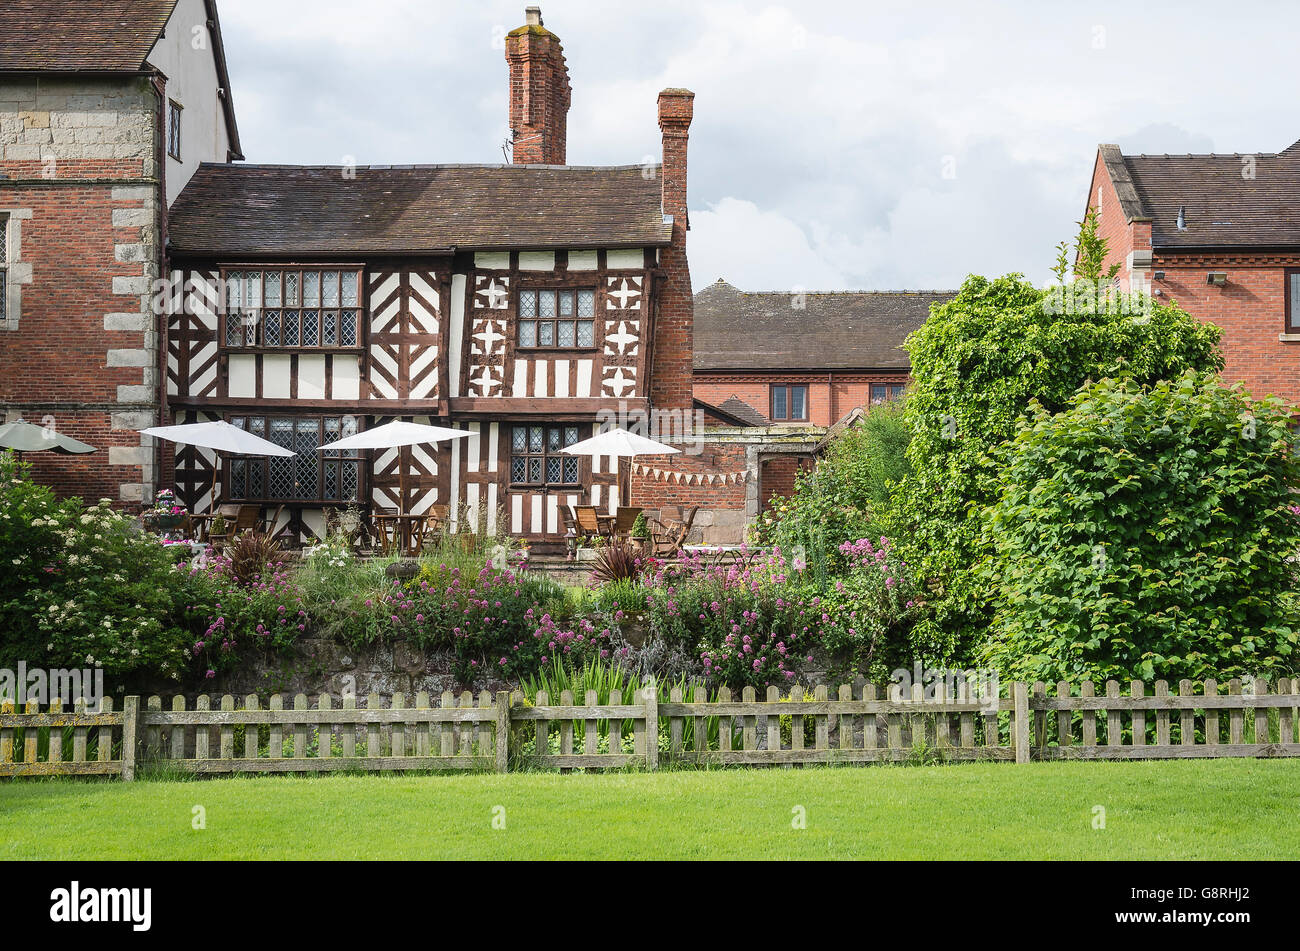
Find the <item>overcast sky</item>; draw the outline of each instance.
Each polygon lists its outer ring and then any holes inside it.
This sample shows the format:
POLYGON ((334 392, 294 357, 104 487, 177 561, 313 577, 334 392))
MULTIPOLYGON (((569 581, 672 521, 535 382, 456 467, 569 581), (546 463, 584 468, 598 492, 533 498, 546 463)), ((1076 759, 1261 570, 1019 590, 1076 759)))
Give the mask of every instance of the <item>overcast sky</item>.
MULTIPOLYGON (((1098 142, 1118 142, 1125 152, 1274 152, 1300 137, 1295 39, 1300 35, 1300 3, 1159 3, 961 2, 944 3, 541 0, 544 22, 563 42, 573 85, 567 158, 571 164, 629 164, 660 156, 655 94, 664 86, 685 86, 697 92, 689 155, 690 262, 696 289, 720 277, 746 290, 951 288, 969 273, 1021 272, 1040 283, 1047 279, 1056 242, 1071 235, 1081 213, 1098 142)), ((507 131, 507 67, 500 38, 523 21, 524 0, 219 0, 237 114, 247 161, 317 164, 500 162, 507 131)))

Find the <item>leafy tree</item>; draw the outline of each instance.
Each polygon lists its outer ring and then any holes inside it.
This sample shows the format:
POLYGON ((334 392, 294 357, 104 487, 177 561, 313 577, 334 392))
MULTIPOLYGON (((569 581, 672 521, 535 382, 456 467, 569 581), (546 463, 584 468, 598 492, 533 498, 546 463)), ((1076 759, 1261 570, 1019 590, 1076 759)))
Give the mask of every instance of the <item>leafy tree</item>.
MULTIPOLYGON (((1105 269, 1105 261, 1109 251, 1107 240, 1098 234, 1098 209, 1094 206, 1089 206, 1084 218, 1076 224, 1079 229, 1074 246, 1074 267, 1072 273, 1075 278, 1093 281, 1103 280, 1110 281, 1116 277, 1121 266, 1117 263, 1105 269)), ((1067 284, 1067 274, 1071 273, 1069 265, 1069 245, 1063 241, 1057 247, 1057 256, 1053 271, 1059 284, 1067 284)))
POLYGON ((1294 552, 1300 549, 1300 461, 1288 414, 1279 401, 1254 402, 1237 387, 1227 388, 1217 378, 1188 371, 1175 380, 1142 387, 1131 381, 1103 380, 1079 391, 1063 412, 1053 414, 1039 404, 1008 449, 1000 499, 986 511, 990 553, 980 573, 998 594, 994 626, 980 657, 1007 678, 1033 681, 1228 677, 1294 670, 1298 637, 1291 614, 1298 588, 1294 552))
POLYGON ((905 454, 913 471, 901 484, 885 518, 927 594, 929 613, 913 630, 918 659, 965 661, 984 634, 991 613, 987 593, 972 572, 981 556, 979 541, 982 509, 997 498, 1000 482, 997 456, 1035 400, 1050 414, 1064 409, 1079 386, 1105 376, 1125 375, 1142 385, 1176 377, 1187 370, 1216 371, 1222 367, 1218 328, 1197 321, 1175 305, 1154 305, 1149 298, 1114 296, 1098 307, 1094 296, 1082 297, 1087 306, 1071 306, 1077 299, 1055 292, 1038 289, 1016 274, 992 280, 972 275, 952 300, 933 308, 930 319, 907 339, 914 380, 906 407, 912 435, 905 454))

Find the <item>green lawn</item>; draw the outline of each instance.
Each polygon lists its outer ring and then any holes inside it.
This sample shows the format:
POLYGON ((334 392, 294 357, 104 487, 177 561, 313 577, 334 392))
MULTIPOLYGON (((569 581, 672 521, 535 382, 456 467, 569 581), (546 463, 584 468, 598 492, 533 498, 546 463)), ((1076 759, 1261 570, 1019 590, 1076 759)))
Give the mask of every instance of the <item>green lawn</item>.
POLYGON ((1149 763, 966 764, 958 766, 723 770, 596 775, 533 773, 494 775, 265 777, 186 781, 97 782, 61 780, 0 781, 0 859, 217 859, 408 858, 421 859, 825 858, 1292 859, 1300 857, 1300 760, 1149 763), (206 829, 190 827, 195 805, 205 809, 206 829), (1093 829, 1094 806, 1105 807, 1105 829, 1093 829), (505 829, 493 829, 494 807, 504 807, 505 829), (806 811, 806 829, 791 828, 799 805, 806 811))

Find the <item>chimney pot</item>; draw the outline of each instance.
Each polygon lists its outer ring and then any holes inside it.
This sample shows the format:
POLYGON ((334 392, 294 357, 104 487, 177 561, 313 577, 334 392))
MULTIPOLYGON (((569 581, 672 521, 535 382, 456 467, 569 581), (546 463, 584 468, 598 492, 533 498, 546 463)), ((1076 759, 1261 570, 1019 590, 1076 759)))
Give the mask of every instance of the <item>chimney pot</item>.
POLYGON ((543 26, 540 7, 536 6, 530 6, 526 8, 526 25, 531 26, 543 26))

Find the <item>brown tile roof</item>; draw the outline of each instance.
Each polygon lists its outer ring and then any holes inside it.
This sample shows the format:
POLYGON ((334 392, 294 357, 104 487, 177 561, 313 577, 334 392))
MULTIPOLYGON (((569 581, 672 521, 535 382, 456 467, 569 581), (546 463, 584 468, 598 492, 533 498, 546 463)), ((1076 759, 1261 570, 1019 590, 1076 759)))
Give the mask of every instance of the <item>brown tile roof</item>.
POLYGON ((1155 248, 1192 249, 1300 246, 1300 141, 1278 154, 1254 154, 1254 178, 1243 177, 1249 155, 1122 155, 1116 145, 1101 145, 1101 154, 1120 193, 1121 204, 1128 220, 1150 219, 1152 226, 1152 243, 1155 248), (1178 228, 1181 207, 1184 227, 1178 228))
POLYGON ((172 13, 178 0, 4 0, 0 5, 0 70, 67 71, 87 70, 136 71, 141 68, 172 13))
POLYGON ((528 249, 666 246, 671 239, 671 226, 663 224, 659 176, 644 177, 641 165, 616 167, 439 165, 423 166, 361 166, 351 178, 339 167, 203 164, 172 206, 169 218, 170 249, 172 254, 196 256, 269 256, 325 254, 417 253, 452 249, 528 249))
POLYGON ((770 422, 764 415, 747 403, 732 395, 720 404, 711 404, 697 398, 693 400, 694 407, 731 425, 744 426, 767 426, 770 422))
POLYGON ((744 293, 721 279, 694 296, 694 366, 695 370, 792 369, 908 369, 910 360, 901 346, 907 335, 926 321, 932 304, 947 301, 955 292, 925 291, 805 293, 803 309, 794 309, 790 292, 744 293))

